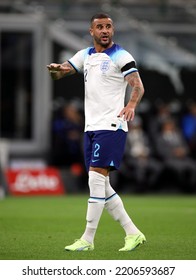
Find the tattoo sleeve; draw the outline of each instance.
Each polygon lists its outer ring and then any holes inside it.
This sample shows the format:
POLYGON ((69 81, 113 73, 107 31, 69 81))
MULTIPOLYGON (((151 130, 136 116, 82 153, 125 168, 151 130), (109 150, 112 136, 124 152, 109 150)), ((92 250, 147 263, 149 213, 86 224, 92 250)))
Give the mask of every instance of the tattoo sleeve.
POLYGON ((126 78, 125 78, 130 86, 132 87, 131 95, 130 98, 129 103, 133 105, 134 108, 138 105, 144 93, 144 89, 143 84, 140 77, 138 72, 134 72, 126 76, 126 78))
POLYGON ((65 76, 74 74, 76 71, 72 65, 67 61, 66 61, 61 65, 65 67, 70 71, 68 71, 63 75, 65 76))

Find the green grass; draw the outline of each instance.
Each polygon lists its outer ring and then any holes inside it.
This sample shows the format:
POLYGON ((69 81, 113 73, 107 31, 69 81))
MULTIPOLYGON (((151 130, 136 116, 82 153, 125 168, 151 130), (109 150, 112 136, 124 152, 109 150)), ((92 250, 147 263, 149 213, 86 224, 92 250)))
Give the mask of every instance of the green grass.
POLYGON ((131 252, 119 252, 118 249, 122 247, 124 243, 124 232, 118 223, 113 220, 105 210, 100 222, 95 241, 95 250, 91 252, 64 252, 64 246, 72 243, 75 239, 80 237, 85 227, 85 218, 88 195, 68 195, 59 197, 8 197, 0 202, 0 259, 3 260, 91 260, 127 260, 131 259, 138 260, 196 260, 196 196, 156 196, 148 195, 144 196, 126 195, 121 196, 128 212, 135 223, 146 236, 147 240, 146 244, 131 252))

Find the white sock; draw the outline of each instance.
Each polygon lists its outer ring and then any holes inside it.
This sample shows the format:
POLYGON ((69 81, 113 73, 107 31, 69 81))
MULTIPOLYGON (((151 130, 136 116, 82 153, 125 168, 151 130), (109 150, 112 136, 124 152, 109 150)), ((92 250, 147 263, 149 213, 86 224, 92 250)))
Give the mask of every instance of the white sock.
POLYGON ((97 227, 104 208, 105 200, 105 183, 106 177, 103 175, 97 172, 91 171, 89 171, 89 181, 90 197, 88 201, 87 213, 86 218, 87 222, 85 231, 82 236, 81 238, 89 242, 89 243, 93 243, 97 227))
POLYGON ((109 180, 109 176, 107 176, 106 179, 106 200, 105 207, 114 220, 119 221, 119 222, 125 231, 126 235, 134 234, 138 234, 140 232, 138 228, 136 227, 127 213, 124 207, 123 203, 121 199, 111 186, 109 180))

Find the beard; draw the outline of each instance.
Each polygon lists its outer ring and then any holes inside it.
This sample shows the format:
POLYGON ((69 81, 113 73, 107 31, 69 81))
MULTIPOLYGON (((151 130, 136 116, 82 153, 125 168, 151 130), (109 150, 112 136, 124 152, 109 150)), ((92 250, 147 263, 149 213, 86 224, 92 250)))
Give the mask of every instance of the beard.
POLYGON ((97 44, 105 48, 106 48, 111 44, 112 40, 112 38, 108 36, 103 36, 100 38, 96 36, 94 36, 94 39, 97 44))

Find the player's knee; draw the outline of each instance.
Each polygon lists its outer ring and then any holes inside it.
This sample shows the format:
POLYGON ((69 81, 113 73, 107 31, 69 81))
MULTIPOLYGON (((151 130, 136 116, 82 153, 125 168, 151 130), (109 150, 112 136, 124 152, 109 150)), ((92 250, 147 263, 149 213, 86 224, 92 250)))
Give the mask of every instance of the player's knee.
POLYGON ((101 197, 101 198, 105 197, 105 185, 106 177, 98 172, 90 171, 89 174, 88 185, 89 183, 90 195, 92 197, 101 197))

